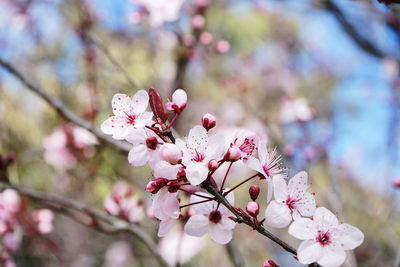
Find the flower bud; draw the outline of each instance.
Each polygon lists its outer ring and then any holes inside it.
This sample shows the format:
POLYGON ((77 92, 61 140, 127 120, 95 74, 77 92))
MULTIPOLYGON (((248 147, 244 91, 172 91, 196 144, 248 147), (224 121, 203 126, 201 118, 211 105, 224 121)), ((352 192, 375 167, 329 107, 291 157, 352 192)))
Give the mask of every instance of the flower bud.
POLYGON ((235 146, 231 146, 233 147, 230 147, 225 155, 224 159, 228 161, 236 161, 240 159, 241 157, 241 153, 240 149, 235 146))
POLYGON ((400 188, 400 179, 398 178, 394 178, 392 181, 392 185, 396 188, 400 188))
POLYGON ((259 205, 258 203, 253 201, 254 202, 248 202, 247 207, 246 205, 246 210, 250 216, 251 215, 252 217, 256 217, 259 213, 259 205))
POLYGON ((208 166, 209 169, 212 170, 212 171, 217 169, 219 164, 218 165, 218 161, 215 159, 213 159, 209 161, 208 166))
POLYGON ((208 113, 203 116, 201 121, 204 128, 208 131, 214 127, 216 126, 216 117, 211 114, 208 113))
POLYGON ((170 193, 174 193, 178 191, 180 187, 180 185, 178 181, 172 181, 174 182, 170 182, 168 185, 168 190, 170 193))
POLYGON ((169 143, 165 143, 160 147, 159 154, 161 159, 170 163, 171 164, 175 165, 176 164, 182 159, 182 152, 180 148, 177 145, 169 143))
POLYGON ((156 194, 159 190, 167 184, 169 180, 165 178, 157 178, 151 181, 150 181, 146 187, 146 191, 152 193, 152 194, 156 194))
POLYGON ((278 265, 272 260, 266 260, 262 265, 262 267, 279 267, 279 265, 278 265))
POLYGON ((195 15, 192 19, 192 27, 195 29, 200 29, 204 27, 205 25, 205 19, 203 15, 200 15, 199 14, 195 15))
POLYGON ((257 198, 260 192, 260 187, 256 185, 251 185, 253 186, 250 186, 249 190, 249 194, 252 200, 255 201, 257 198))
POLYGON ((169 102, 165 104, 166 108, 169 110, 173 111, 178 114, 179 114, 185 109, 187 101, 187 95, 185 91, 181 89, 178 89, 173 93, 172 98, 172 102, 169 102))

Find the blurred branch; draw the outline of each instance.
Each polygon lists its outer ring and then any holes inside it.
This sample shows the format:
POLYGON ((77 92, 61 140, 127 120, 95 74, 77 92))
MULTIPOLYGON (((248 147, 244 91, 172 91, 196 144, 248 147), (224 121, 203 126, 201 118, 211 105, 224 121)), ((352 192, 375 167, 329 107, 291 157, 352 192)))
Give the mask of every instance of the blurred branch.
POLYGON ((122 73, 131 86, 133 88, 138 90, 142 88, 141 87, 135 80, 133 80, 128 72, 118 61, 112 54, 107 47, 100 42, 92 36, 88 36, 87 38, 100 50, 115 67, 122 73))
POLYGON ((234 239, 232 239, 229 243, 225 245, 228 255, 232 262, 235 267, 244 267, 245 265, 243 258, 240 252, 234 239))
POLYGON ((104 134, 99 130, 91 123, 83 119, 77 115, 71 110, 59 99, 53 96, 41 88, 28 81, 13 65, 4 60, 0 58, 0 66, 4 67, 4 68, 30 90, 41 97, 44 100, 52 107, 56 110, 59 115, 65 119, 81 127, 86 129, 92 133, 100 140, 105 143, 110 144, 114 146, 119 150, 123 152, 127 152, 130 150, 130 146, 126 143, 121 142, 115 140, 108 136, 104 134))
POLYGON ((399 4, 400 4, 400 0, 376 0, 380 3, 382 3, 386 5, 399 4))
POLYGON ((341 25, 343 29, 360 48, 364 51, 373 56, 380 58, 386 57, 385 53, 381 51, 368 39, 363 37, 350 22, 342 11, 333 1, 329 0, 324 0, 320 2, 322 7, 327 11, 331 13, 341 25))
POLYGON ((141 241, 150 251, 160 265, 160 266, 167 267, 168 265, 157 251, 156 245, 152 238, 137 225, 129 223, 119 218, 110 216, 103 212, 91 208, 80 202, 53 194, 49 193, 39 192, 31 189, 13 185, 10 185, 6 183, 1 183, 1 189, 10 188, 16 190, 19 194, 42 203, 43 204, 56 211, 66 215, 78 222, 86 226, 90 227, 107 234, 128 233, 141 241), (84 218, 73 212, 74 210, 89 217, 89 220, 84 218))

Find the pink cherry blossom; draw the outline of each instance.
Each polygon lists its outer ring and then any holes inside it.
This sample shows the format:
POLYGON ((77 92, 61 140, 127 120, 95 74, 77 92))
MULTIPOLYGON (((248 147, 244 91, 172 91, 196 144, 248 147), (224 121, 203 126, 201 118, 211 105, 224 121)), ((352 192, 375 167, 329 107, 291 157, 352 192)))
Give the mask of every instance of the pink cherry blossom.
POLYGON ((166 260, 169 266, 177 266, 178 262, 181 265, 187 262, 194 256, 200 252, 204 247, 206 242, 205 242, 204 238, 190 236, 184 233, 179 227, 175 227, 164 237, 159 241, 158 248, 162 257, 166 260))
POLYGON ((129 266, 133 259, 132 254, 132 250, 129 242, 125 241, 116 241, 108 246, 104 256, 104 263, 103 267, 124 267, 129 266))
POLYGON ((247 160, 256 150, 258 146, 259 140, 258 136, 253 132, 248 130, 242 129, 238 129, 234 134, 230 143, 229 146, 238 148, 241 154, 242 155, 240 155, 242 159, 247 160))
POLYGON ((46 137, 43 141, 43 146, 45 150, 44 155, 44 160, 55 168, 60 171, 67 170, 75 166, 76 162, 75 156, 68 150, 67 145, 67 136, 62 128, 56 128, 52 134, 46 137))
POLYGON ((216 126, 216 117, 209 113, 208 113, 203 116, 201 121, 204 128, 208 131, 216 126))
POLYGON ((37 229, 40 233, 45 234, 52 232, 53 228, 54 213, 51 210, 47 209, 39 209, 41 210, 36 210, 32 215, 33 220, 37 225, 37 229))
POLYGON ((306 121, 312 119, 314 115, 314 111, 310 108, 306 100, 307 99, 302 98, 294 99, 288 98, 284 98, 282 102, 281 101, 281 106, 279 114, 279 122, 283 124, 290 123, 297 121, 306 121))
POLYGON ((112 135, 112 137, 118 140, 124 139, 129 135, 132 130, 136 128, 138 129, 142 128, 146 125, 151 124, 152 116, 153 116, 151 112, 145 112, 148 105, 149 99, 148 93, 144 90, 139 90, 133 97, 123 94, 115 94, 112 100, 113 115, 101 124, 101 130, 106 134, 112 135))
POLYGON ((308 176, 306 172, 302 171, 297 174, 289 180, 288 185, 282 176, 277 176, 273 177, 274 193, 275 200, 271 201, 268 206, 265 213, 266 223, 269 226, 277 228, 281 228, 285 227, 294 219, 298 219, 302 216, 312 216, 316 208, 315 200, 312 194, 307 192, 308 184, 308 176))
POLYGON ((0 193, 0 234, 4 233, 15 228, 17 224, 16 215, 21 209, 21 200, 18 194, 15 190, 11 189, 7 189, 0 193))
MULTIPOLYGON (((196 236, 202 236, 207 233, 209 234, 212 239, 216 242, 221 244, 225 244, 229 242, 232 238, 232 233, 234 226, 235 228, 236 223, 228 218, 233 215, 225 206, 221 205, 214 201, 207 202, 198 204, 191 206, 194 213, 189 219, 184 228, 185 233, 189 235, 196 236)), ((198 202, 205 199, 198 196, 192 195, 190 201, 192 203, 198 202)), ((234 203, 234 196, 232 191, 226 197, 229 202, 232 206, 234 203)), ((198 193, 207 197, 213 197, 206 193, 198 193)))
POLYGON ((95 135, 92 134, 92 133, 81 127, 79 127, 73 126, 72 131, 75 148, 76 147, 80 149, 83 149, 90 146, 97 145, 98 143, 98 141, 95 135))
POLYGON ((186 176, 189 181, 192 185, 197 185, 204 181, 207 177, 208 171, 209 171, 208 164, 211 160, 216 159, 222 156, 224 148, 224 141, 222 135, 214 135, 210 137, 205 129, 201 126, 195 126, 190 130, 187 141, 186 143, 179 139, 176 140, 176 144, 180 147, 183 152, 182 162, 186 167, 186 176))
POLYGON ((185 109, 187 102, 187 95, 185 91, 181 89, 177 89, 173 94, 172 96, 172 100, 171 102, 167 102, 165 105, 167 109, 175 112, 178 114, 179 114, 185 109))
POLYGON ((143 205, 139 199, 133 194, 133 189, 129 185, 124 182, 117 182, 114 186, 111 194, 105 198, 104 203, 104 208, 106 212, 114 216, 122 217, 121 218, 130 222, 137 222, 141 221, 144 217, 145 213, 143 205))
POLYGON ((267 201, 269 202, 272 197, 273 188, 272 181, 272 176, 280 174, 284 171, 281 165, 281 156, 274 150, 268 152, 267 150, 266 141, 261 141, 258 147, 258 159, 251 155, 246 162, 247 166, 252 169, 260 173, 266 180, 268 184, 267 201))
POLYGON ((154 167, 156 163, 160 160, 159 155, 158 149, 162 141, 154 132, 146 128, 139 129, 132 129, 130 133, 126 138, 127 141, 133 145, 133 146, 128 155, 128 160, 131 165, 136 166, 142 166, 149 162, 150 166, 154 167))
POLYGON ((345 251, 354 249, 360 245, 364 239, 363 233, 357 228, 348 224, 341 224, 333 213, 324 207, 316 208, 312 221, 310 218, 301 218, 293 222, 289 228, 289 234, 303 241, 298 248, 297 253, 298 260, 303 264, 310 264, 316 262, 320 265, 330 267, 341 266, 345 260, 346 256, 345 251))

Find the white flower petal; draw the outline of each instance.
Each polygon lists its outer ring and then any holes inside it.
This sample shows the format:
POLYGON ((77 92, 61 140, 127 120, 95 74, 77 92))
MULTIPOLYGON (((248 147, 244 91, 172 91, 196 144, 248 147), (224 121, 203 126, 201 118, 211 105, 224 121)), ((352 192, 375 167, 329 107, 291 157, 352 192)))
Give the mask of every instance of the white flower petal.
POLYGON ((140 144, 141 145, 134 146, 130 151, 128 155, 128 160, 131 165, 136 166, 142 166, 146 164, 149 159, 149 153, 148 149, 146 145, 140 144))
POLYGON ((266 175, 263 169, 261 162, 256 158, 252 156, 250 156, 245 162, 247 166, 251 169, 263 174, 265 177, 266 175))
POLYGON ((339 224, 337 217, 330 211, 324 207, 320 207, 315 210, 315 212, 313 218, 316 226, 318 230, 329 230, 334 228, 338 226, 339 224))
POLYGON ((315 199, 313 195, 307 192, 305 192, 301 197, 301 199, 296 203, 296 207, 302 216, 309 216, 307 217, 313 216, 316 208, 316 204, 315 199))
POLYGON ((209 223, 209 234, 212 239, 216 242, 220 244, 226 244, 231 241, 232 237, 232 230, 230 229, 227 230, 222 227, 223 226, 219 224, 215 224, 211 223, 210 225, 209 223))
POLYGON ((143 113, 146 109, 148 105, 149 101, 149 97, 147 92, 144 90, 140 90, 132 97, 131 104, 131 112, 136 115, 143 113))
POLYGON ((302 195, 307 190, 308 186, 308 175, 306 172, 302 171, 298 173, 293 177, 289 180, 288 185, 288 192, 291 197, 295 199, 296 199, 302 195))
POLYGON ((279 175, 277 175, 273 177, 274 195, 275 200, 280 201, 284 201, 286 200, 288 195, 287 186, 285 179, 281 176, 279 175))
POLYGON ((272 179, 266 176, 265 176, 266 177, 265 179, 267 183, 267 203, 271 200, 273 193, 273 184, 272 179))
POLYGON ((224 136, 219 134, 215 134, 217 135, 212 135, 209 139, 209 143, 207 147, 206 156, 206 161, 208 161, 212 159, 217 159, 223 156, 225 151, 224 138, 224 136))
POLYGON ((281 203, 275 200, 271 201, 267 207, 265 214, 266 221, 265 221, 268 226, 276 228, 283 228, 287 226, 292 220, 291 212, 290 210, 285 203, 281 203))
POLYGON ((325 267, 338 267, 342 265, 346 258, 346 254, 344 250, 338 249, 332 248, 334 247, 327 245, 329 246, 324 246, 322 249, 321 258, 316 262, 321 265, 325 267))
POLYGON ((130 106, 131 98, 127 95, 118 93, 113 96, 112 103, 112 109, 114 115, 119 116, 123 117, 125 116, 127 115, 125 114, 130 112, 130 106))
MULTIPOLYGON (((197 214, 201 214, 206 215, 208 216, 210 212, 214 210, 214 202, 212 201, 208 202, 206 202, 191 206, 191 209, 197 214)), ((190 198, 190 203, 193 203, 205 200, 207 199, 194 195, 193 194, 190 198)), ((197 194, 209 197, 211 197, 213 196, 203 192, 197 192, 197 194)))
POLYGON ((351 250, 357 247, 363 242, 364 238, 364 234, 357 228, 351 225, 347 224, 342 224, 337 227, 338 228, 336 229, 340 231, 340 235, 335 242, 339 244, 338 245, 345 250, 351 250))
POLYGON ((118 140, 123 140, 129 133, 129 126, 130 125, 126 124, 126 120, 124 117, 112 116, 105 121, 101 124, 101 128, 102 132, 109 135, 113 135, 112 137, 118 140))
POLYGON ((207 233, 209 221, 208 218, 203 215, 192 215, 187 222, 184 227, 184 232, 189 235, 194 236, 201 236, 207 233))
POLYGON ((294 221, 290 226, 288 230, 288 233, 292 235, 296 238, 302 240, 312 239, 316 238, 317 234, 317 230, 312 220, 308 218, 301 218, 299 219, 294 221))
POLYGON ((258 157, 262 165, 264 165, 266 163, 268 156, 267 144, 265 140, 261 140, 259 143, 258 150, 258 157))
POLYGON ((198 185, 204 181, 207 177, 208 173, 208 167, 203 164, 204 163, 198 162, 193 162, 186 167, 186 176, 189 182, 193 185, 198 185))
POLYGON ((158 236, 161 237, 165 236, 175 225, 176 224, 176 220, 174 219, 168 219, 166 220, 160 221, 158 233, 158 236))
POLYGON ((177 165, 172 165, 165 161, 159 161, 159 163, 157 163, 154 169, 154 174, 152 175, 156 178, 165 178, 171 180, 176 179, 177 173, 179 169, 179 166, 177 165))
POLYGON ((197 125, 192 128, 189 133, 187 141, 187 146, 189 150, 193 153, 197 152, 203 154, 207 151, 206 150, 209 140, 207 132, 204 128, 204 127, 197 125))
POLYGON ((308 265, 314 262, 317 262, 320 258, 322 253, 322 249, 321 245, 313 240, 307 240, 302 242, 299 246, 297 250, 297 256, 299 260, 300 263, 308 265))
POLYGON ((176 105, 181 106, 187 103, 187 95, 185 91, 181 89, 177 89, 173 94, 172 96, 172 100, 176 105))
POLYGON ((153 213, 156 218, 160 220, 164 220, 171 219, 171 218, 176 219, 178 218, 180 214, 179 203, 178 199, 176 197, 177 193, 169 193, 168 189, 164 187, 164 188, 160 189, 153 199, 152 206, 153 213))

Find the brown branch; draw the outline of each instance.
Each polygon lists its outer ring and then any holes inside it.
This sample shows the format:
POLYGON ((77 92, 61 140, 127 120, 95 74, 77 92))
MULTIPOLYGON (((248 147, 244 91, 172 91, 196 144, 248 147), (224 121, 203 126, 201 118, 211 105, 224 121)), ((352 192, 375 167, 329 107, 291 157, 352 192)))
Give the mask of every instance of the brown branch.
POLYGON ((57 212, 67 215, 79 223, 107 234, 115 234, 123 232, 131 235, 138 239, 146 246, 157 261, 160 266, 167 267, 168 265, 158 252, 156 245, 152 238, 137 225, 129 223, 121 219, 109 215, 101 211, 91 208, 80 202, 53 194, 49 193, 39 192, 31 189, 18 186, 1 183, 1 189, 11 188, 15 190, 20 194, 34 200, 38 201, 57 212), (83 213, 87 218, 78 215, 83 213))
POLYGON ((83 119, 77 115, 66 106, 62 101, 48 93, 48 92, 30 82, 11 64, 4 60, 0 58, 0 66, 4 67, 4 68, 30 90, 39 96, 58 112, 58 114, 65 119, 89 131, 95 135, 98 139, 105 143, 111 144, 119 150, 123 152, 127 152, 130 150, 130 146, 127 143, 114 140, 109 136, 104 134, 99 130, 91 123, 83 119))

